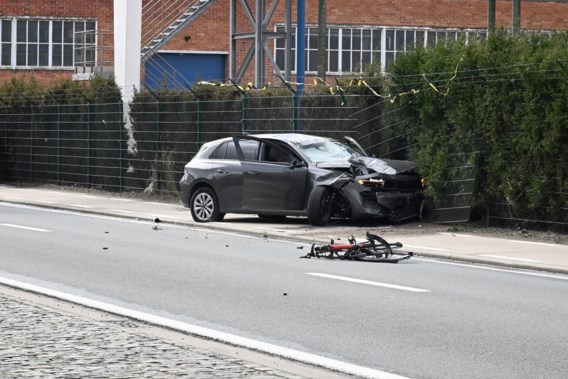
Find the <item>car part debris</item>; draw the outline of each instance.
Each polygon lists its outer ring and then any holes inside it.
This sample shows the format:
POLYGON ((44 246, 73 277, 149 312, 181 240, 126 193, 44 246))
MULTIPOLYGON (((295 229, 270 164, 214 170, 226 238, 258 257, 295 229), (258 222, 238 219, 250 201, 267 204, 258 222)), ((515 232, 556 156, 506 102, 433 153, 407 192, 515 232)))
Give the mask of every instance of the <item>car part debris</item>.
POLYGON ((330 244, 322 245, 313 244, 309 253, 299 258, 322 258, 346 260, 368 261, 373 262, 396 263, 410 258, 415 254, 412 252, 402 252, 396 251, 404 246, 399 242, 389 243, 384 239, 377 235, 371 234, 367 232, 366 236, 367 240, 363 242, 357 242, 353 236, 347 240, 350 242, 346 244, 335 244, 332 239, 330 244))

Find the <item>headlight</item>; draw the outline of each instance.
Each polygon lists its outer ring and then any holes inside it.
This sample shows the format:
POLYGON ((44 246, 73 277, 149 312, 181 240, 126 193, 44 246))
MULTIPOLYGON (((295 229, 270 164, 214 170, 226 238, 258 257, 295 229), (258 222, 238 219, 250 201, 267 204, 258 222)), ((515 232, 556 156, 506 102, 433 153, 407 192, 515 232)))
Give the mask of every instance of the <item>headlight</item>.
POLYGON ((357 180, 357 183, 363 186, 368 187, 375 187, 382 188, 384 187, 385 181, 382 179, 360 179, 362 180, 357 180))

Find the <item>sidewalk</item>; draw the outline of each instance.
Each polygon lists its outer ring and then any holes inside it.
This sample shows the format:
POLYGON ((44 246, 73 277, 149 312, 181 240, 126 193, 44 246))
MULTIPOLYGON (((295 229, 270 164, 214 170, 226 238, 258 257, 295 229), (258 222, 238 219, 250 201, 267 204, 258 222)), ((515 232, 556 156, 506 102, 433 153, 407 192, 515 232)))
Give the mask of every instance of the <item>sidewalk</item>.
POLYGON ((362 226, 349 223, 322 227, 312 227, 303 218, 290 218, 284 223, 263 223, 254 215, 227 215, 223 222, 203 224, 194 222, 188 209, 183 208, 179 203, 155 201, 115 194, 103 194, 84 191, 64 189, 49 189, 33 187, 25 188, 0 185, 0 201, 44 207, 151 221, 158 219, 162 222, 193 227, 206 228, 295 241, 307 243, 328 243, 330 239, 347 238, 353 235, 357 238, 364 238, 367 231, 381 236, 390 242, 401 242, 406 250, 415 252, 416 256, 456 260, 474 263, 495 265, 518 269, 530 269, 562 274, 568 274, 568 245, 490 237, 470 234, 448 233, 448 227, 443 225, 393 226, 362 226))

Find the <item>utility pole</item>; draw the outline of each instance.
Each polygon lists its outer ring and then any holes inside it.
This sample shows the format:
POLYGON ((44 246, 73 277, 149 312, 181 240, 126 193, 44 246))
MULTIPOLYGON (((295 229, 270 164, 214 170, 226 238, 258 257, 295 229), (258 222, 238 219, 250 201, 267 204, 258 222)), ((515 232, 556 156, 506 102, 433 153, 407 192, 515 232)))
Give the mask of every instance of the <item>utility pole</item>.
POLYGON ((317 67, 318 77, 325 81, 326 70, 327 66, 327 35, 326 16, 327 0, 319 0, 318 11, 318 51, 317 55, 318 59, 318 63, 317 67))
POLYGON ((496 12, 496 0, 488 0, 487 19, 487 34, 491 34, 495 32, 496 12))
POLYGON ((521 0, 513 0, 512 3, 512 31, 513 35, 515 35, 519 34, 521 29, 520 29, 521 7, 521 0))

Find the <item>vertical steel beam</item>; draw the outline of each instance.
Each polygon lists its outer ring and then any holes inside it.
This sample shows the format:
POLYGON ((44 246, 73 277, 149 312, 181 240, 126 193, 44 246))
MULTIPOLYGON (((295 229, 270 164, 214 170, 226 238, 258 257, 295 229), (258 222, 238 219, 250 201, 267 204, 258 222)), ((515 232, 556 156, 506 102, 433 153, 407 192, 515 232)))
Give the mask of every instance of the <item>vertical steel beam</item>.
POLYGON ((259 88, 263 87, 265 83, 265 68, 267 59, 273 67, 276 72, 280 75, 280 70, 277 65, 267 44, 267 40, 274 38, 285 38, 285 56, 284 69, 286 80, 290 80, 292 68, 291 60, 292 42, 291 38, 292 32, 292 23, 291 19, 292 7, 292 0, 286 0, 285 5, 285 35, 280 34, 276 37, 273 32, 266 31, 271 19, 275 12, 280 0, 271 0, 270 7, 267 13, 266 8, 266 0, 255 0, 256 7, 254 14, 247 0, 230 0, 230 50, 229 79, 240 82, 248 68, 249 63, 255 58, 255 85, 259 88), (253 32, 248 32, 241 30, 237 27, 237 1, 239 2, 246 17, 250 24, 254 28, 253 32), (251 41, 250 47, 241 65, 237 65, 237 40, 247 40, 251 41))
POLYGON ((520 31, 521 6, 521 0, 513 0, 512 3, 512 31, 513 35, 517 35, 520 31))
POLYGON ((234 80, 236 71, 236 40, 234 37, 236 33, 236 0, 231 0, 230 3, 230 49, 229 54, 230 60, 229 67, 229 77, 234 80))
POLYGON ((292 64, 291 60, 292 54, 291 55, 292 37, 292 20, 291 16, 292 12, 292 0, 286 0, 285 7, 285 56, 285 60, 284 64, 285 78, 287 81, 291 81, 291 70, 292 64))
POLYGON ((301 95, 304 87, 305 71, 305 0, 298 0, 297 9, 297 21, 296 44, 296 81, 298 82, 297 91, 299 96, 301 95))
POLYGON ((488 0, 487 13, 487 33, 490 34, 495 32, 496 13, 496 0, 488 0))
POLYGON ((265 12, 265 0, 256 0, 255 31, 255 83, 258 89, 264 86, 264 72, 265 54, 263 46, 264 44, 264 36, 263 23, 265 12))

